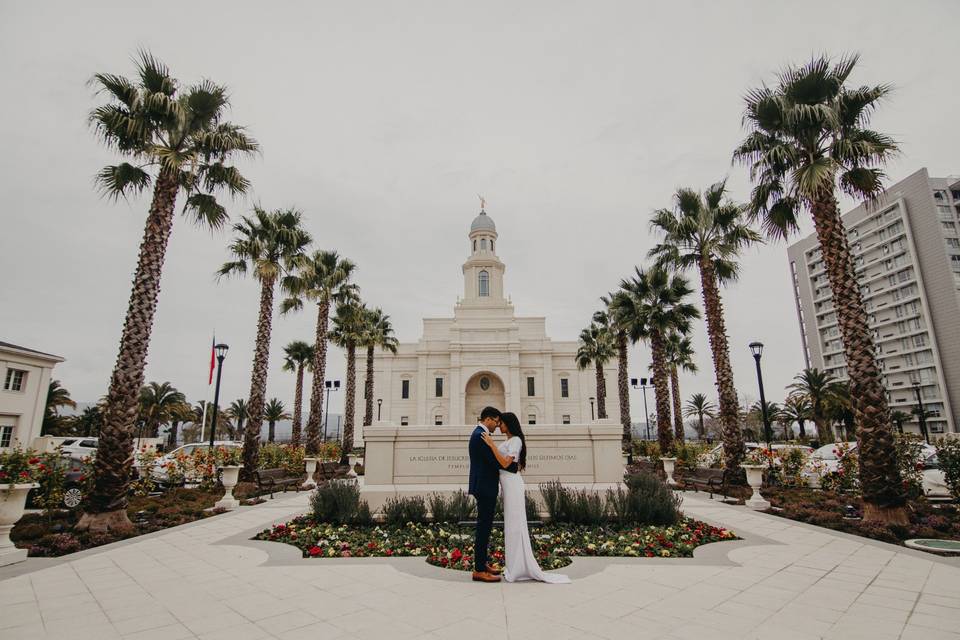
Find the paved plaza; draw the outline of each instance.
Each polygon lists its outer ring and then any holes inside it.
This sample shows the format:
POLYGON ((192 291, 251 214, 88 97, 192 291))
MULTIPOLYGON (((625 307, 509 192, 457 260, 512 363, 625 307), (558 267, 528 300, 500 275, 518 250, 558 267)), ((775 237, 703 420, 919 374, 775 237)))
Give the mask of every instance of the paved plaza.
POLYGON ((564 571, 574 579, 573 585, 513 584, 475 584, 466 574, 430 567, 423 558, 303 560, 292 546, 247 540, 258 530, 307 510, 307 493, 299 493, 162 532, 57 559, 36 559, 0 570, 0 638, 13 640, 54 639, 214 640, 391 638, 480 639, 644 638, 895 639, 960 638, 960 563, 797 523, 708 500, 705 494, 685 494, 685 513, 731 529, 745 540, 706 545, 691 559, 577 559, 564 571))

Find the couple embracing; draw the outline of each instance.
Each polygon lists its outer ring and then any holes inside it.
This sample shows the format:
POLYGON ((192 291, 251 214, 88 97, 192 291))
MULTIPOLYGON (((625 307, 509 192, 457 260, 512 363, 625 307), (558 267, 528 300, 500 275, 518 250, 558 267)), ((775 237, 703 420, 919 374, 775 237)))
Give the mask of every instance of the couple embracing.
POLYGON ((469 475, 469 493, 475 497, 477 504, 477 521, 475 539, 473 581, 500 582, 500 572, 489 562, 488 549, 499 488, 503 493, 504 541, 505 563, 502 576, 509 582, 535 580, 550 583, 570 583, 568 576, 543 572, 535 559, 528 529, 525 500, 525 484, 521 473, 525 470, 527 453, 525 438, 517 416, 512 413, 502 413, 494 407, 485 407, 481 413, 480 420, 469 441, 470 470, 469 475), (490 435, 499 429, 508 439, 498 446, 490 435))

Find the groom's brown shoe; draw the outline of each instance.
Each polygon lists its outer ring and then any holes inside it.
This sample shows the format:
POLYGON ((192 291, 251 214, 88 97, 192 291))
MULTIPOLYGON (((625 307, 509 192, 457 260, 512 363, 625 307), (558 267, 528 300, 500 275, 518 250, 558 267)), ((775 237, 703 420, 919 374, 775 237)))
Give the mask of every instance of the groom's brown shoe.
POLYGON ((490 564, 486 564, 486 572, 492 574, 490 575, 499 576, 502 574, 502 570, 496 568, 490 564))
POLYGON ((502 579, 501 578, 488 572, 480 572, 474 571, 472 575, 473 581, 489 582, 493 583, 498 582, 502 579))

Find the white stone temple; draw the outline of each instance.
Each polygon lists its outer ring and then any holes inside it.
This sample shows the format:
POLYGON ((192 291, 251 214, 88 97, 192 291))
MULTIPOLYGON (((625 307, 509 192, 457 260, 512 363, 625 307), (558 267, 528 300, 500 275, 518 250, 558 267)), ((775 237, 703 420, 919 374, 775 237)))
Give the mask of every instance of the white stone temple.
MULTIPOLYGON (((464 297, 455 305, 453 318, 424 318, 422 339, 415 343, 401 343, 397 354, 379 351, 375 357, 374 420, 400 425, 474 425, 483 406, 490 405, 516 413, 523 424, 585 424, 597 418, 595 369, 578 370, 575 360, 577 341, 552 341, 546 334, 544 317, 518 317, 504 291, 505 265, 496 254, 499 244, 495 223, 483 209, 469 227, 469 257, 463 265, 464 297)), ((613 358, 605 367, 607 417, 617 420, 620 415, 616 387, 617 361, 613 358)), ((356 419, 358 441, 361 437, 365 368, 358 357, 356 419)))

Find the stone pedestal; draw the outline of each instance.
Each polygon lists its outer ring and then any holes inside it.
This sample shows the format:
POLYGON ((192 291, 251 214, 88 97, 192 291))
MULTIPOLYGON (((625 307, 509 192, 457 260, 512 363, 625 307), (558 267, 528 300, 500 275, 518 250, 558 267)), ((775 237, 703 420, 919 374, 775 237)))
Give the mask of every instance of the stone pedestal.
POLYGON ((766 467, 763 465, 750 465, 742 464, 741 467, 746 470, 747 481, 752 490, 752 495, 746 502, 746 506, 756 510, 765 510, 770 508, 770 503, 762 497, 760 491, 762 484, 762 476, 763 472, 766 467))
POLYGON ((31 489, 38 488, 39 483, 25 483, 23 484, 0 484, 0 567, 26 560, 28 551, 16 548, 9 536, 11 530, 23 515, 27 495, 31 489))
POLYGON ((308 457, 304 459, 305 465, 306 479, 301 488, 306 490, 310 490, 316 488, 317 484, 314 477, 318 462, 318 458, 308 457))
POLYGON ((239 501, 234 497, 232 492, 238 481, 239 472, 242 467, 238 466, 225 466, 221 468, 221 481, 225 489, 225 494, 214 506, 215 509, 233 510, 239 506, 239 501))

